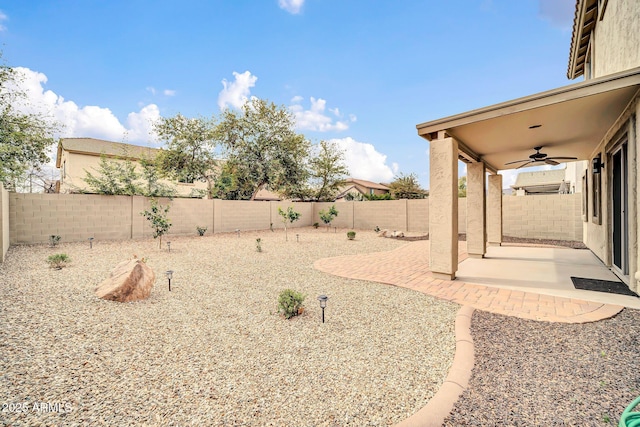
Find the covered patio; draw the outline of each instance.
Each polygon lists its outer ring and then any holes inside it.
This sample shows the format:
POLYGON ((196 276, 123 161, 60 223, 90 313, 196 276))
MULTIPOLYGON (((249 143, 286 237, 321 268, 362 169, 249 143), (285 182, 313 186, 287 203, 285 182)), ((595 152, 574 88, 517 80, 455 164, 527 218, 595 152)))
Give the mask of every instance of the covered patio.
MULTIPOLYGON (((507 286, 525 282, 527 288, 538 289, 544 287, 544 281, 535 274, 546 274, 548 266, 534 263, 545 259, 568 268, 581 268, 581 262, 576 259, 563 260, 564 251, 503 250, 499 248, 502 244, 502 177, 497 171, 514 168, 510 162, 531 157, 535 147, 541 147, 546 157, 573 158, 580 160, 598 159, 597 170, 589 173, 604 173, 604 165, 597 155, 599 146, 613 137, 628 121, 635 110, 631 108, 640 93, 640 67, 631 70, 593 79, 518 99, 417 125, 418 134, 430 142, 430 215, 429 220, 430 240, 429 263, 432 276, 445 280, 486 280, 494 285, 507 286), (467 252, 470 259, 460 265, 458 251, 457 197, 458 163, 459 159, 467 164, 467 252), (500 277, 481 277, 482 272, 488 273, 500 270, 500 277), (513 267, 505 268, 505 263, 513 267), (517 252, 517 256, 508 255, 517 252)), ((603 248, 597 257, 590 254, 605 270, 610 263, 603 248)), ((635 272, 639 263, 637 251, 630 255, 630 271, 635 272)), ((631 233, 630 247, 638 243, 636 228, 631 233)), ((637 208, 630 202, 629 210, 630 218, 636 217, 637 208)), ((544 165, 545 156, 531 162, 530 166, 544 165)), ((635 158, 635 144, 629 144, 629 158, 635 158)), ((619 280, 610 271, 609 280, 619 280)), ((603 200, 603 212, 609 209, 603 200)), ((560 293, 563 287, 554 285, 560 293)), ((583 220, 589 221, 586 212, 583 220)))

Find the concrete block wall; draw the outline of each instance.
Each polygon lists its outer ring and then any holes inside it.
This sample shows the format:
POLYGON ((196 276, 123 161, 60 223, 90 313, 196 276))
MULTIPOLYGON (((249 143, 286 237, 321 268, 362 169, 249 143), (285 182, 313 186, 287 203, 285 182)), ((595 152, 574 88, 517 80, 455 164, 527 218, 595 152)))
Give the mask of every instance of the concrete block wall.
MULTIPOLYGON (((140 213, 151 206, 149 199, 137 196, 110 196, 71 194, 18 194, 0 190, 0 238, 3 258, 10 244, 33 243, 47 243, 50 234, 60 235, 65 242, 85 240, 91 236, 101 240, 109 240, 151 237, 153 232, 147 221, 140 213)), ((170 234, 196 234, 196 226, 206 226, 209 233, 232 232, 236 229, 247 230, 268 229, 272 222, 275 229, 284 227, 276 209, 291 206, 303 216, 291 227, 305 227, 317 222, 323 225, 319 217, 319 211, 331 207, 333 203, 260 202, 192 199, 159 199, 161 205, 171 204, 169 217, 173 223, 170 234)), ((545 238, 582 241, 581 194, 563 195, 503 197, 503 234, 508 237, 545 238)), ((339 213, 332 226, 342 228, 371 230, 377 226, 383 229, 428 233, 429 199, 417 200, 348 202, 335 203, 339 213)), ((466 233, 466 200, 462 197, 458 202, 459 232, 466 233)))
POLYGON ((2 183, 0 183, 0 262, 4 262, 5 257, 10 245, 10 221, 9 223, 10 212, 9 193, 3 187, 2 183))
POLYGON ((415 232, 428 233, 429 229, 428 220, 429 222, 429 206, 428 199, 418 199, 416 200, 406 200, 407 208, 407 231, 415 232))
POLYGON ((106 240, 113 239, 126 239, 131 237, 131 197, 125 196, 104 196, 73 194, 31 194, 9 193, 9 207, 10 243, 44 243, 48 241, 50 235, 61 235, 64 241, 78 241, 85 240, 89 237, 106 240))
POLYGON ((320 221, 314 218, 313 211, 314 213, 313 203, 288 202, 284 201, 280 202, 275 201, 269 202, 270 206, 270 221, 273 225, 273 229, 284 229, 284 223, 282 222, 282 218, 278 212, 278 207, 284 211, 291 207, 297 212, 301 214, 300 218, 292 224, 287 221, 287 228, 296 228, 310 226, 315 222, 320 221))
POLYGON ((503 235, 515 237, 582 241, 581 194, 568 194, 566 195, 535 195, 518 197, 514 196, 503 197, 503 235))

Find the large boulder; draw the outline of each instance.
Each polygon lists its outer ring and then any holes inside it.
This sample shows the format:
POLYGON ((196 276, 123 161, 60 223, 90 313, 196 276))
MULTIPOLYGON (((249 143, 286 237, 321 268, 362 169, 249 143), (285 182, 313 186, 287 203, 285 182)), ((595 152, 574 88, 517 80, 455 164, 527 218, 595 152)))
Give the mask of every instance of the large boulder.
POLYGON ((151 292, 155 279, 155 275, 151 268, 147 266, 144 262, 135 258, 133 259, 121 262, 111 271, 110 276, 97 286, 95 293, 98 297, 103 299, 121 302, 128 302, 142 300, 148 298, 151 292))

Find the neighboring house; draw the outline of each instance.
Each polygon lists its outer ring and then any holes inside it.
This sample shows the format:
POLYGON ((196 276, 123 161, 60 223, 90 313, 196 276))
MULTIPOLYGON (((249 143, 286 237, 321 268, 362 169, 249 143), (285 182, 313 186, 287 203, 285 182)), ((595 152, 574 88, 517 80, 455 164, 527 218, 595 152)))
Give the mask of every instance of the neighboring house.
POLYGON ((587 165, 586 161, 567 163, 563 169, 534 171, 532 172, 521 172, 517 175, 515 184, 511 186, 514 195, 521 196, 529 194, 570 194, 582 192, 582 182, 581 178, 587 165))
POLYGON ((380 195, 389 194, 391 191, 389 187, 383 184, 354 178, 347 178, 336 197, 336 201, 346 201, 349 199, 356 200, 360 200, 365 196, 380 195))
MULTIPOLYGON (((84 180, 87 171, 97 176, 98 172, 101 156, 113 161, 123 161, 128 160, 136 163, 143 158, 153 160, 161 150, 156 148, 145 147, 90 138, 62 138, 59 142, 57 152, 56 167, 60 170, 59 193, 92 192, 84 180)), ((165 184, 170 185, 176 189, 178 196, 189 197, 193 190, 207 190, 207 184, 197 181, 193 183, 182 183, 166 180, 161 180, 165 184)))
POLYGON ((589 166, 580 173, 583 199, 584 243, 633 290, 638 291, 640 279, 640 251, 639 196, 636 190, 640 185, 640 0, 577 0, 569 56, 568 79, 584 77, 584 81, 544 92, 417 125, 418 134, 430 142, 430 203, 439 207, 437 214, 430 212, 429 227, 432 247, 430 263, 435 276, 447 278, 455 277, 458 263, 457 224, 457 158, 466 162, 468 174, 467 203, 467 253, 473 257, 484 257, 487 244, 502 244, 501 196, 502 177, 496 172, 513 167, 506 164, 533 154, 534 147, 542 147, 542 151, 550 157, 575 157, 579 160, 587 160, 589 166), (491 174, 488 178, 488 197, 485 193, 486 172, 491 174))
MULTIPOLYGON (((79 192, 90 193, 91 191, 84 180, 87 171, 94 175, 98 174, 100 160, 102 156, 115 161, 131 161, 136 163, 142 158, 153 160, 162 149, 146 147, 91 138, 63 138, 58 142, 56 166, 60 171, 60 178, 55 187, 58 193, 75 193, 79 192)), ((194 190, 199 192, 207 190, 207 184, 196 180, 192 183, 180 182, 163 179, 161 182, 174 188, 178 196, 185 197, 191 197, 194 190)), ((281 200, 277 194, 265 189, 260 189, 254 200, 271 201, 277 201, 281 200)))

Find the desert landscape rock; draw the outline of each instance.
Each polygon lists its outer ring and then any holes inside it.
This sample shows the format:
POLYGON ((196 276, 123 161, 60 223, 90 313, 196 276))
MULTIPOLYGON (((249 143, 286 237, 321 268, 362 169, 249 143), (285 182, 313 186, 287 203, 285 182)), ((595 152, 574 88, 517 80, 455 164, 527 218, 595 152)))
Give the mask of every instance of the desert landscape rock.
POLYGON ((149 297, 155 280, 155 275, 151 268, 144 262, 136 258, 129 260, 123 261, 116 265, 110 274, 109 278, 105 279, 95 290, 95 294, 100 298, 107 300, 122 302, 129 302, 143 300, 149 297))

